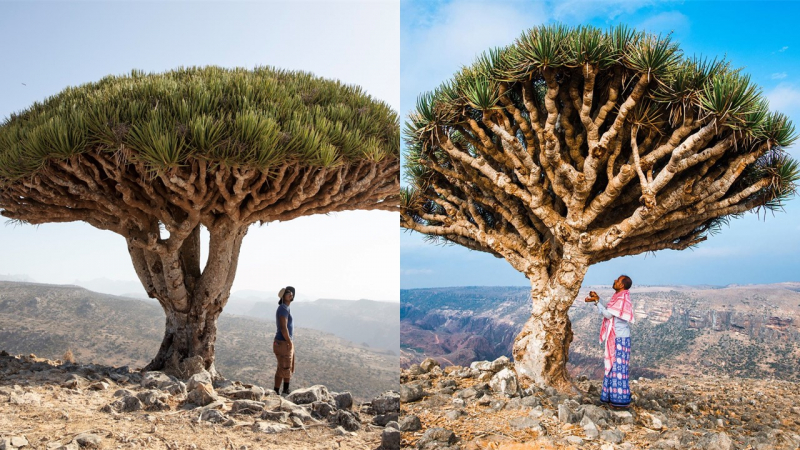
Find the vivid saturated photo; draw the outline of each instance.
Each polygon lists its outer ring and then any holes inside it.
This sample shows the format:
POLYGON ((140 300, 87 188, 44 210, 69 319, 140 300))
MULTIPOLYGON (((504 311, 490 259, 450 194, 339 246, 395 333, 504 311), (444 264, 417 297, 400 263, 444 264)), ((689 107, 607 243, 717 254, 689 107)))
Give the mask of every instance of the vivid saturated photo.
POLYGON ((798 12, 796 4, 776 2, 510 2, 489 4, 454 1, 403 3, 401 10, 401 68, 403 133, 401 203, 401 428, 403 445, 424 449, 654 448, 793 449, 800 446, 798 396, 800 357, 800 245, 797 142, 799 44, 791 22, 798 12), (732 26, 741 22, 768 24, 769 31, 732 26))

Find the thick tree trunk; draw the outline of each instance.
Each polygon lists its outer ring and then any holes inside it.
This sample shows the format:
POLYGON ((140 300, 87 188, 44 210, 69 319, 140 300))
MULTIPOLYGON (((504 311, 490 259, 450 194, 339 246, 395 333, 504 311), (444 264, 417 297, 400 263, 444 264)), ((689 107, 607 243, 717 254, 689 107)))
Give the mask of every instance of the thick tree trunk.
MULTIPOLYGON (((213 376, 217 375, 214 363, 215 359, 215 346, 217 327, 217 320, 220 312, 210 312, 200 308, 193 308, 185 313, 174 310, 165 310, 166 316, 165 334, 158 352, 153 359, 143 370, 160 370, 166 373, 182 378, 187 378, 201 369, 208 370, 213 376)), ((205 304, 201 299, 190 299, 191 304, 205 304)))
POLYGON ((541 388, 551 386, 562 392, 570 392, 573 386, 566 368, 569 349, 573 336, 568 311, 576 297, 589 265, 587 259, 579 255, 568 259, 563 259, 548 278, 531 277, 533 310, 530 317, 515 340, 513 350, 516 372, 523 387, 535 385, 541 388))
POLYGON ((143 371, 158 370, 184 379, 204 369, 216 376, 215 359, 215 347, 217 328, 217 320, 228 300, 238 264, 239 251, 248 227, 231 222, 224 222, 210 229, 209 256, 204 269, 200 271, 200 235, 199 226, 190 232, 184 240, 173 246, 163 246, 153 250, 143 249, 129 243, 129 249, 136 272, 151 297, 158 300, 166 315, 165 333, 157 354, 143 371))

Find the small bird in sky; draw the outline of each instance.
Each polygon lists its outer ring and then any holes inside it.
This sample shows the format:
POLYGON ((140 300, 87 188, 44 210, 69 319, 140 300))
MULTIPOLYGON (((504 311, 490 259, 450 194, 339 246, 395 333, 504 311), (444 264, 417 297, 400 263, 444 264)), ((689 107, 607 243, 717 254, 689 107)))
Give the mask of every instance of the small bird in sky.
POLYGON ((24 83, 20 83, 24 86, 28 86, 24 83))

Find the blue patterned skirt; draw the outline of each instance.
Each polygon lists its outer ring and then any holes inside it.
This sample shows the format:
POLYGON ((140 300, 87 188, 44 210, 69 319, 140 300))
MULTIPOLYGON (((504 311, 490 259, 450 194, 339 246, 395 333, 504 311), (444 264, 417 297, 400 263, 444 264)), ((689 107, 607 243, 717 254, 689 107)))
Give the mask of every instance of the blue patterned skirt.
POLYGON ((631 401, 631 392, 629 386, 629 364, 631 349, 631 337, 624 338, 616 338, 615 343, 616 344, 615 357, 611 371, 605 375, 603 382, 601 397, 601 401, 608 402, 613 406, 624 407, 628 407, 631 401))

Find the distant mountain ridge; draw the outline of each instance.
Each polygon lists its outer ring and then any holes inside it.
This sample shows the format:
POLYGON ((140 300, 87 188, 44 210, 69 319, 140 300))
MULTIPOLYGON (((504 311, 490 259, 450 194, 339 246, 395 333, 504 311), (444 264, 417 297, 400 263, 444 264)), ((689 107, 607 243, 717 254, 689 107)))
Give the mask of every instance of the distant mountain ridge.
MULTIPOLYGON (((633 374, 653 377, 695 373, 700 366, 706 374, 762 377, 767 376, 794 381, 800 379, 800 282, 787 282, 767 285, 734 285, 723 287, 701 286, 636 286, 631 290, 637 321, 633 326, 634 348, 633 374)), ((474 360, 491 360, 502 355, 510 356, 514 338, 530 313, 529 289, 525 287, 458 287, 401 290, 401 366, 406 367, 430 355, 445 364, 465 365, 474 360)), ((576 299, 570 311, 574 336, 568 367, 573 374, 584 374, 597 378, 602 373, 602 354, 598 339, 600 318, 593 306, 576 299)), ((586 286, 581 289, 579 300, 592 289, 607 299, 613 292, 609 286, 586 286)))
MULTIPOLYGON (((155 302, 100 294, 79 287, 15 282, 0 282, 0 348, 13 353, 26 354, 31 353, 51 359, 59 359, 69 347, 78 361, 120 366, 143 367, 156 353, 164 332, 164 313, 155 302)), ((298 326, 296 331, 298 370, 293 381, 295 387, 323 384, 335 390, 350 390, 356 397, 364 399, 398 387, 397 375, 399 368, 397 356, 348 342, 329 333, 298 326)), ((217 368, 225 377, 266 386, 272 386, 275 366, 271 343, 274 335, 274 325, 266 326, 264 320, 224 315, 218 321, 217 368)))
MULTIPOLYGON (((311 302, 298 302, 291 305, 292 313, 296 324, 302 324, 302 326, 331 333, 343 338, 372 348, 386 350, 397 356, 400 350, 400 303, 380 302, 369 300, 343 300, 321 299, 311 302)), ((272 323, 275 319, 276 302, 257 302, 244 315, 259 318, 272 323)))

